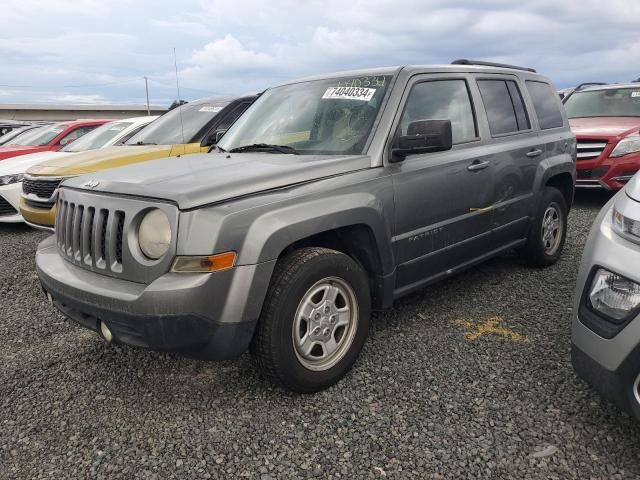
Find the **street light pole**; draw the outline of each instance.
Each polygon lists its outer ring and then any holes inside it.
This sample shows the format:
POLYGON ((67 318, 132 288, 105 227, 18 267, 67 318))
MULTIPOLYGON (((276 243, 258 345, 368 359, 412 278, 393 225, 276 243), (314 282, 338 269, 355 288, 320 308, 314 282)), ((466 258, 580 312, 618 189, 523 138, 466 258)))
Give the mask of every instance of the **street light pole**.
POLYGON ((146 76, 144 77, 145 81, 146 96, 147 106, 147 113, 149 117, 150 115, 150 109, 149 98, 148 81, 148 77, 146 76))

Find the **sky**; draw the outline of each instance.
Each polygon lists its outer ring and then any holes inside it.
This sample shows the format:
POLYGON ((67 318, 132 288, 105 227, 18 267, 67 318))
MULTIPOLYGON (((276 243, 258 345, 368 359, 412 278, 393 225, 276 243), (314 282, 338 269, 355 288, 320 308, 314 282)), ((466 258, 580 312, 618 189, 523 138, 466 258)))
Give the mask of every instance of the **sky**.
POLYGON ((446 64, 457 58, 481 59, 532 67, 551 78, 558 89, 588 81, 628 81, 640 77, 640 0, 415 0, 134 0, 2 0, 0 19, 0 103, 145 103, 145 77, 147 75, 151 104, 166 106, 177 98, 174 47, 181 98, 188 100, 216 95, 252 93, 295 78, 350 69, 411 64, 446 64))

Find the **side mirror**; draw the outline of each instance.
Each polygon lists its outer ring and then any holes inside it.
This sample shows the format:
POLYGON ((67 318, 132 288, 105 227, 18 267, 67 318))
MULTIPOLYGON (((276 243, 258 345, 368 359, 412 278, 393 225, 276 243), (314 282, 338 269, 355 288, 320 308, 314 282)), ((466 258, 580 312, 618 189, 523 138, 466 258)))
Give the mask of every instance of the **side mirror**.
POLYGON ((214 131, 207 135, 203 141, 202 145, 205 146, 213 146, 217 144, 222 137, 226 132, 228 130, 224 129, 219 129, 214 131))
POLYGON ((405 159, 408 155, 420 153, 426 153, 450 150, 452 147, 452 126, 450 120, 423 120, 412 122, 407 129, 407 135, 397 137, 396 147, 392 149, 391 162, 399 162, 405 159))

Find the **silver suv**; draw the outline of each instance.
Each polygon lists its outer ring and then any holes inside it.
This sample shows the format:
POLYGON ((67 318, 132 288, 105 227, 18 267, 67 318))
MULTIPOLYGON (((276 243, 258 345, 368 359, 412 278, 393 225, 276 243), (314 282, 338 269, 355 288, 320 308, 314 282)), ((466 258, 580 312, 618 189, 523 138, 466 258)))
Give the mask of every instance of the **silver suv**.
POLYGON ((57 201, 56 235, 39 245, 36 260, 41 283, 52 303, 70 318, 114 341, 208 359, 233 358, 249 349, 264 372, 285 387, 298 392, 315 392, 336 382, 353 365, 367 337, 372 310, 390 307, 395 299, 508 250, 518 249, 531 265, 546 266, 557 262, 563 247, 574 190, 576 143, 558 96, 549 80, 530 69, 465 60, 444 66, 417 66, 356 71, 319 76, 278 86, 265 91, 222 138, 212 153, 185 157, 182 162, 162 159, 63 182, 57 201))

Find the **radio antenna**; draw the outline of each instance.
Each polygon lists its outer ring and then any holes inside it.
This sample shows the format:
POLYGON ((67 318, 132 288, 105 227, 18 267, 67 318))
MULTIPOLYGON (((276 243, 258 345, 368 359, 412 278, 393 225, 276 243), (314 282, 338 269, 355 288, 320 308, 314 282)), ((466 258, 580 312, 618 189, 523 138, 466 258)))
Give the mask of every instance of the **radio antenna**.
POLYGON ((179 86, 178 72, 177 63, 176 50, 174 46, 173 50, 174 56, 174 63, 176 82, 177 93, 178 99, 177 97, 179 115, 181 127, 181 132, 182 142, 183 146, 185 144, 184 129, 181 106, 181 98, 179 86))

